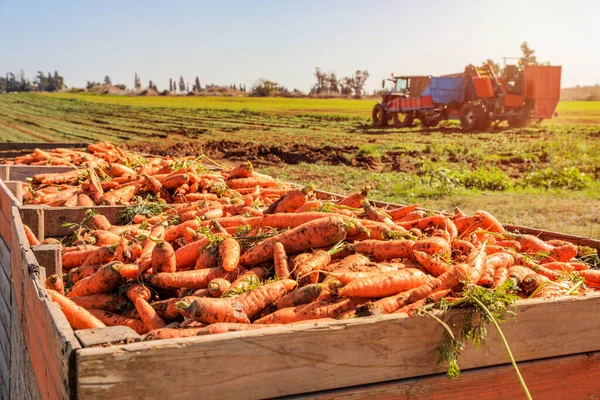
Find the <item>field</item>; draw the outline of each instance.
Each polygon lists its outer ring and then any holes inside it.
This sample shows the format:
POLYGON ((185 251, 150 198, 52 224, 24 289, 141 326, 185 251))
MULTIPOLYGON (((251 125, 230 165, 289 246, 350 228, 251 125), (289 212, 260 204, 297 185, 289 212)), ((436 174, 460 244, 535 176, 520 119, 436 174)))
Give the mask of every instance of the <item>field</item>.
POLYGON ((324 190, 349 193, 369 183, 373 188, 372 198, 397 202, 418 202, 433 209, 451 209, 457 205, 469 212, 483 207, 507 222, 598 238, 600 234, 600 102, 563 102, 559 104, 557 118, 532 128, 464 133, 452 122, 436 129, 371 129, 369 115, 375 100, 326 100, 306 99, 199 97, 135 97, 76 94, 13 94, 0 96, 0 141, 85 141, 108 140, 149 152, 196 155, 202 153, 228 164, 249 159, 261 170, 281 178, 304 183, 312 182, 324 190))

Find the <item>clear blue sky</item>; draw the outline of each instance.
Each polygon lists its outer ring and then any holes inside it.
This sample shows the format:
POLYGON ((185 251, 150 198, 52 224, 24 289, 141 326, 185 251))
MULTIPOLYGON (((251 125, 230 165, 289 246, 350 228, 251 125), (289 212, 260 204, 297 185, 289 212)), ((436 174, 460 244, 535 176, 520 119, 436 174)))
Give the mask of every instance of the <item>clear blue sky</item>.
POLYGON ((442 74, 462 71, 466 64, 519 55, 519 44, 525 40, 537 51, 538 59, 563 66, 563 86, 568 86, 600 83, 600 0, 577 0, 427 1, 364 1, 342 0, 219 1, 51 0, 0 0, 0 73, 23 70, 32 79, 37 70, 61 72, 69 86, 84 86, 87 80, 102 80, 107 73, 114 82, 132 86, 134 73, 138 72, 145 87, 151 78, 161 90, 167 86, 169 77, 191 79, 198 75, 202 83, 228 84, 238 82, 250 85, 260 77, 274 80, 288 87, 307 91, 313 83, 314 67, 344 76, 359 68, 369 70, 371 77, 367 83, 369 90, 375 89, 392 72, 399 74, 442 74))

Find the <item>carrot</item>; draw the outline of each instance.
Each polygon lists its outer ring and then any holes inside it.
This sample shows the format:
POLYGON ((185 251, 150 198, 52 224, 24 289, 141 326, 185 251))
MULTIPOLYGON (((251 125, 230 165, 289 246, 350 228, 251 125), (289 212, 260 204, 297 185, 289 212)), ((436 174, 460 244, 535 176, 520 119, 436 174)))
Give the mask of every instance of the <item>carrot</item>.
POLYGON ((531 273, 531 269, 521 266, 513 266, 507 269, 508 277, 514 281, 516 285, 520 285, 524 277, 531 273))
POLYGON ((397 258, 406 258, 411 257, 414 242, 409 240, 393 240, 389 241, 369 240, 365 240, 349 246, 349 249, 358 253, 368 256, 377 261, 382 261, 397 258))
POLYGON ((126 326, 130 328, 139 334, 144 334, 148 331, 144 324, 144 322, 138 319, 129 318, 116 314, 112 312, 100 309, 89 309, 88 311, 95 317, 107 326, 126 326))
POLYGON ((150 290, 144 285, 139 283, 135 283, 130 286, 127 290, 125 294, 128 299, 134 304, 137 298, 141 298, 146 301, 150 301, 152 295, 150 290))
POLYGON ((413 303, 426 297, 433 293, 442 290, 449 289, 453 290, 463 281, 467 280, 470 276, 470 272, 468 269, 468 265, 464 264, 459 264, 454 266, 452 270, 443 274, 426 284, 418 288, 413 292, 411 294, 408 300, 408 303, 413 303))
POLYGON ((106 327, 103 323, 91 314, 84 308, 79 306, 69 299, 54 290, 47 290, 48 294, 53 301, 59 304, 67 320, 74 330, 82 329, 99 328, 106 327))
POLYGON ((351 195, 343 199, 339 200, 336 204, 338 205, 345 206, 353 208, 359 208, 364 200, 366 199, 370 190, 370 186, 367 185, 359 192, 351 195))
POLYGON ((406 290, 421 286, 427 283, 429 279, 427 275, 420 271, 412 268, 408 268, 395 272, 386 273, 355 280, 349 283, 338 291, 339 295, 345 297, 384 297, 394 295, 406 290))
POLYGON ((101 196, 98 203, 102 205, 108 205, 127 204, 133 197, 137 193, 139 186, 134 184, 129 184, 119 188, 111 191, 101 196))
POLYGON ((501 246, 507 249, 511 249, 511 248, 517 252, 521 250, 521 246, 519 242, 515 240, 500 240, 495 243, 495 245, 500 246, 501 246))
POLYGON ((105 245, 100 247, 92 252, 86 257, 81 265, 82 266, 98 264, 104 264, 110 262, 114 260, 116 256, 117 245, 105 245))
POLYGON ((450 234, 450 239, 453 240, 458 235, 458 231, 456 226, 453 221, 446 217, 441 215, 436 215, 428 217, 422 218, 416 220, 403 222, 399 222, 396 224, 408 230, 416 228, 422 231, 434 227, 445 230, 450 234))
POLYGON ((195 219, 193 220, 189 220, 179 224, 179 225, 169 227, 164 234, 164 240, 171 242, 180 237, 184 236, 187 229, 197 230, 201 226, 200 221, 195 219))
POLYGON ((395 295, 385 297, 374 302, 369 302, 362 305, 358 306, 356 311, 358 316, 365 316, 386 314, 390 314, 396 312, 400 308, 406 305, 410 296, 417 288, 413 288, 395 295))
POLYGON ((361 203, 363 209, 365 210, 366 218, 370 220, 383 223, 390 226, 396 226, 396 224, 392 221, 390 217, 386 215, 386 214, 370 204, 367 200, 366 200, 361 203))
POLYGON ((106 293, 102 293, 100 294, 96 294, 85 296, 76 296, 71 298, 72 301, 78 305, 86 309, 105 309, 109 311, 116 311, 117 305, 120 301, 120 297, 115 297, 115 295, 106 293))
POLYGON ((475 284, 478 282, 483 274, 484 268, 484 262, 486 258, 487 254, 485 249, 487 248, 485 242, 479 249, 475 250, 470 254, 475 256, 467 258, 471 272, 470 281, 475 284))
POLYGON ((173 339, 187 337, 193 337, 205 332, 208 333, 207 329, 204 325, 199 327, 173 328, 169 328, 167 327, 153 330, 147 333, 144 337, 144 341, 151 340, 156 340, 173 339))
POLYGON ((110 176, 115 177, 119 177, 125 175, 130 175, 135 176, 137 173, 133 170, 131 168, 127 167, 124 165, 116 163, 111 163, 107 165, 105 170, 110 176))
POLYGON ((494 282, 496 275, 496 270, 500 268, 507 270, 514 265, 515 259, 511 254, 504 252, 495 253, 486 257, 484 262, 483 269, 483 273, 481 277, 477 283, 481 286, 492 286, 494 282))
POLYGON ((248 318, 244 311, 243 305, 235 299, 227 298, 196 298, 189 304, 184 301, 178 303, 177 307, 188 313, 190 318, 195 321, 209 324, 221 322, 250 323, 248 318))
POLYGON ((427 253, 431 255, 441 255, 442 257, 446 257, 450 256, 452 251, 450 243, 442 237, 434 236, 419 240, 414 243, 413 250, 422 252, 427 253))
MULTIPOLYGON (((327 217, 311 221, 257 243, 254 247, 241 256, 240 261, 243 265, 254 265, 272 259, 273 255, 273 247, 276 242, 281 242, 288 252, 299 252, 311 248, 315 248, 327 246, 342 240, 346 234, 347 228, 343 219, 338 217, 327 217)), ((288 214, 292 216, 301 214, 288 214)))
POLYGON ((254 324, 285 324, 309 320, 329 318, 336 318, 350 310, 354 309, 355 305, 351 299, 341 299, 333 301, 323 301, 282 309, 275 312, 255 321, 254 324))
POLYGON ((221 242, 219 246, 219 255, 221 259, 223 268, 227 271, 231 271, 235 269, 238 265, 240 257, 240 246, 238 241, 234 238, 228 237, 221 242))
POLYGON ((290 307, 294 307, 303 304, 311 303, 319 298, 323 292, 326 288, 326 286, 322 284, 311 284, 294 290, 282 297, 276 304, 277 309, 281 309, 290 307))
POLYGON ((232 179, 227 181, 227 186, 232 189, 247 188, 252 188, 256 186, 264 187, 266 188, 275 187, 279 184, 278 181, 271 179, 252 177, 242 178, 232 179))
POLYGON ((144 180, 144 183, 148 189, 148 191, 154 195, 157 195, 161 191, 162 185, 157 178, 156 178, 145 173, 142 176, 144 180))
POLYGON ((385 211, 388 216, 393 220, 399 220, 405 217, 410 213, 415 210, 418 206, 418 204, 411 204, 413 205, 409 205, 390 210, 385 211))
POLYGON ((240 295, 237 299, 242 306, 243 310, 250 320, 262 310, 270 304, 276 303, 280 299, 288 292, 296 287, 296 282, 290 279, 284 279, 276 281, 269 282, 251 291, 240 295))
POLYGON ((26 237, 30 245, 31 246, 35 246, 40 245, 40 243, 36 236, 34 235, 32 231, 26 224, 22 224, 23 227, 26 235, 26 237))
POLYGON ((187 296, 183 298, 171 298, 164 300, 154 302, 150 304, 160 317, 166 320, 174 320, 180 317, 181 313, 176 304, 180 301, 187 299, 191 301, 187 296))
POLYGON ((112 225, 106 217, 106 216, 99 214, 97 214, 92 217, 89 220, 90 225, 95 229, 104 230, 109 230, 112 226, 112 225))
POLYGON ((241 164, 232 169, 225 172, 227 176, 227 180, 239 178, 243 178, 252 177, 253 167, 250 161, 241 164))
POLYGON ((317 271, 323 267, 331 262, 331 256, 328 251, 319 250, 310 255, 311 256, 301 263, 298 267, 294 269, 293 274, 297 280, 304 281, 304 280, 312 284, 317 283, 319 278, 319 272, 314 273, 313 271, 317 271))
POLYGON ((271 204, 263 214, 288 213, 292 213, 294 212, 304 205, 307 201, 308 196, 312 193, 314 189, 314 185, 309 185, 301 189, 297 189, 290 191, 284 195, 280 197, 277 201, 271 204))
POLYGON ((45 283, 45 287, 48 289, 54 290, 62 295, 64 295, 64 283, 62 277, 58 276, 57 274, 53 274, 46 279, 45 283))
POLYGON ((219 297, 226 291, 231 287, 231 282, 225 279, 221 278, 217 278, 212 280, 208 283, 208 293, 213 297, 219 297))
POLYGON ((102 265, 97 264, 95 265, 89 265, 78 267, 70 269, 66 275, 66 279, 68 283, 74 284, 78 281, 89 276, 93 275, 102 265))
POLYGON ((445 261, 440 257, 423 252, 419 251, 413 251, 413 254, 418 263, 428 272, 435 277, 437 277, 451 270, 452 266, 445 261))
POLYGON ((521 246, 521 252, 527 254, 547 253, 551 253, 554 248, 555 247, 532 235, 516 235, 515 239, 521 246))
POLYGON ((88 168, 89 188, 89 193, 90 197, 95 204, 99 204, 101 199, 104 194, 104 190, 102 188, 101 184, 97 175, 93 168, 88 168))
POLYGON ((290 277, 290 272, 288 266, 288 261, 284 246, 280 242, 274 243, 273 252, 274 267, 275 269, 275 275, 281 279, 286 279, 290 277))
POLYGON ((559 246, 555 246, 550 252, 550 255, 544 260, 549 261, 566 262, 577 256, 578 252, 577 246, 571 243, 565 243, 559 246))
POLYGON ((256 267, 242 273, 231 285, 230 289, 240 289, 245 292, 249 287, 263 281, 267 276, 268 272, 265 268, 261 267, 256 267))
POLYGON ((320 200, 316 199, 315 199, 307 201, 304 205, 303 205, 293 212, 298 213, 309 212, 313 212, 319 209, 323 206, 323 204, 320 200))
POLYGON ((451 291, 450 289, 445 289, 433 293, 423 299, 417 301, 411 304, 406 305, 396 311, 398 313, 404 312, 409 314, 411 316, 413 315, 413 311, 418 309, 428 304, 437 303, 443 298, 447 296, 451 291))
POLYGON ((85 296, 93 294, 104 293, 110 292, 118 287, 122 276, 118 272, 120 264, 110 263, 103 266, 91 276, 79 280, 72 288, 67 297, 71 298, 77 296, 85 296))
POLYGON ((138 297, 135 302, 135 307, 147 331, 163 328, 166 324, 165 322, 148 302, 142 298, 138 297))
POLYGON ((160 273, 146 276, 147 281, 152 285, 165 289, 175 289, 184 287, 188 288, 199 289, 206 288, 211 280, 217 278, 236 279, 239 270, 235 270, 230 272, 226 271, 221 267, 209 268, 197 270, 184 271, 169 273, 160 273))
POLYGON ((499 266, 499 267, 495 269, 493 282, 491 286, 492 289, 495 289, 505 283, 508 278, 508 269, 502 266, 499 266))
POLYGON ((113 245, 121 241, 121 236, 110 231, 106 230, 102 230, 98 229, 91 234, 91 237, 94 238, 94 243, 96 246, 100 246, 113 245))
POLYGON ((218 248, 210 245, 206 245, 203 249, 202 248, 197 256, 196 263, 194 269, 198 270, 200 269, 213 268, 218 265, 218 248))
POLYGON ((140 273, 141 272, 139 266, 135 264, 124 264, 119 268, 119 272, 122 277, 126 279, 136 279, 140 273))
POLYGON ((167 272, 175 272, 177 268, 175 254, 173 248, 167 241, 162 241, 157 244, 153 247, 151 259, 152 261, 152 269, 154 273, 167 272))
POLYGON ((169 190, 172 190, 177 188, 184 184, 188 183, 191 177, 186 173, 179 173, 168 176, 160 181, 163 187, 169 190))

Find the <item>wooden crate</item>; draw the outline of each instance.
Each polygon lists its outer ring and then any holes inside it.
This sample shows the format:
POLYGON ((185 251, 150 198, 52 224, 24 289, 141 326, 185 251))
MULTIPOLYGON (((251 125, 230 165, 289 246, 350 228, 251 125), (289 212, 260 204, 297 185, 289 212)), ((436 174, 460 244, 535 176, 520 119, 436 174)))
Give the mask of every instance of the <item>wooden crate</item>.
MULTIPOLYGON (((519 398, 521 390, 496 333, 491 328, 486 346, 479 350, 467 346, 460 359, 463 375, 454 382, 440 375, 446 366, 436 364, 441 335, 441 325, 427 317, 386 316, 268 328, 260 331, 233 332, 219 335, 139 343, 139 337, 131 334, 131 343, 100 347, 89 347, 114 341, 114 328, 105 328, 92 332, 73 332, 59 308, 49 300, 41 286, 45 275, 60 268, 56 248, 30 249, 21 226, 21 215, 41 237, 63 234, 59 223, 65 220, 77 221, 84 209, 70 209, 34 207, 18 207, 18 201, 7 187, 0 181, 0 286, 2 301, 0 337, 0 389, 0 394, 8 398, 78 398, 82 399, 169 398, 259 398, 300 395, 321 398, 361 398, 365 397, 418 399, 427 397, 450 398, 519 398)), ((600 294, 570 298, 523 300, 518 303, 517 321, 508 320, 502 327, 535 397, 579 398, 599 394, 591 384, 600 376, 600 322, 590 317, 600 307, 600 294)), ((580 244, 600 248, 600 241, 512 226, 506 227, 548 238, 566 238, 580 244)), ((115 219, 119 209, 112 207, 95 207, 103 214, 115 219)), ((459 321, 459 310, 449 315, 459 321)))

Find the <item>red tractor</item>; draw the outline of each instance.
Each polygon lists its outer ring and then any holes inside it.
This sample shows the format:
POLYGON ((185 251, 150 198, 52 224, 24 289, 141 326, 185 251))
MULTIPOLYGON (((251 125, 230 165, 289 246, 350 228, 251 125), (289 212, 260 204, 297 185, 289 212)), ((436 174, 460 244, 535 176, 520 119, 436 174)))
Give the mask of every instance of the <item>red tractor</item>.
POLYGON ((417 118, 424 127, 436 127, 442 120, 459 119, 464 130, 487 129, 492 123, 497 124, 503 121, 508 121, 510 127, 524 127, 531 121, 551 118, 554 114, 560 95, 561 66, 528 65, 524 67, 505 65, 499 78, 489 66, 479 67, 468 65, 463 73, 439 77, 419 76, 395 76, 391 80, 394 84, 393 89, 385 93, 381 102, 375 105, 372 114, 374 127, 385 127, 391 122, 398 128, 411 127, 417 118))

